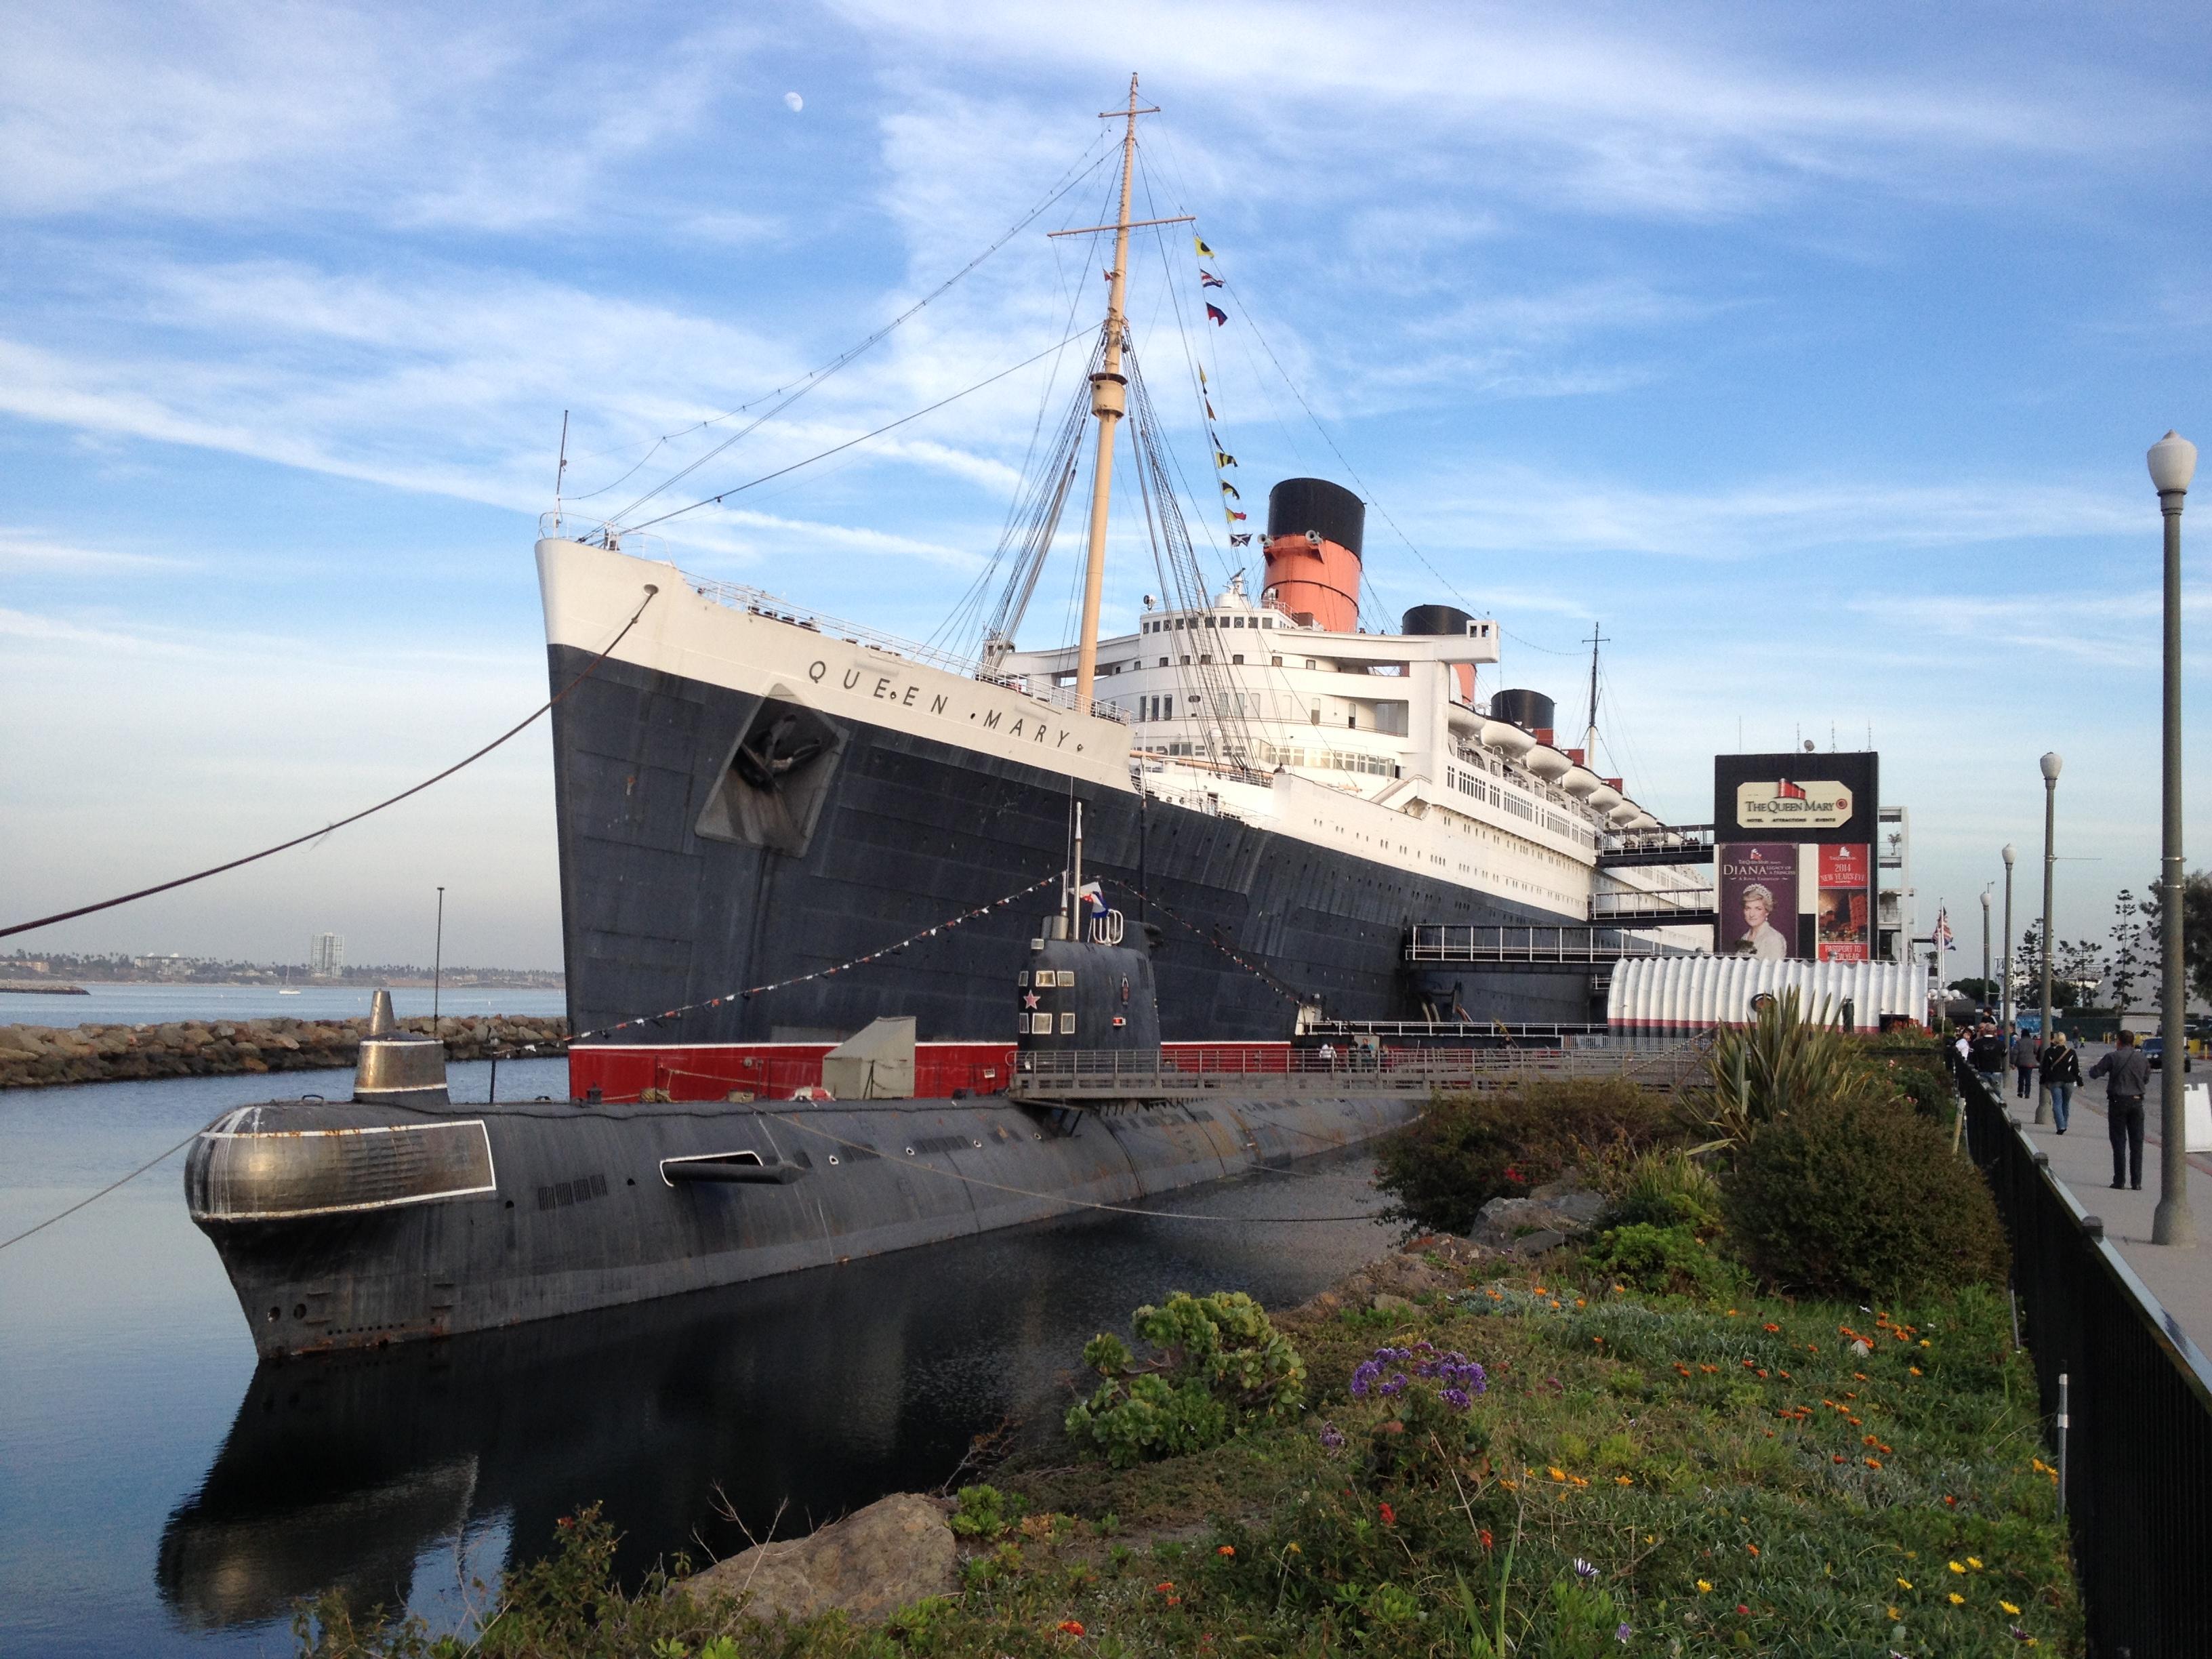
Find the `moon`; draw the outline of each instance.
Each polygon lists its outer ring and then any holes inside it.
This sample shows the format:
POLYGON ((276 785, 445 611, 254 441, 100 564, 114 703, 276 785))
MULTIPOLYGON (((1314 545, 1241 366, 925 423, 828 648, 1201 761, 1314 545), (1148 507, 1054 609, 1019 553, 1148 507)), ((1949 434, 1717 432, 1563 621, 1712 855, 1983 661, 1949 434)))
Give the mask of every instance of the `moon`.
POLYGON ((804 108, 804 99, 796 90, 785 93, 782 101, 792 112, 799 112, 804 108))

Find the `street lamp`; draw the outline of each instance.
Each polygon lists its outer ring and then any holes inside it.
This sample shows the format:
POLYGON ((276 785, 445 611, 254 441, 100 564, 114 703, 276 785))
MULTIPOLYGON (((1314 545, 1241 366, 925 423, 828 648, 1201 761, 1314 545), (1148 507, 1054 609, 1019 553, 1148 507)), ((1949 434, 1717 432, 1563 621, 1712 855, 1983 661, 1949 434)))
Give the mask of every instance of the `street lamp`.
POLYGON ((2164 580, 2162 816, 2160 911, 2161 935, 2161 1194, 2154 1216, 2153 1243, 2184 1247, 2195 1243, 2187 1188, 2185 1106, 2187 1066, 2183 933, 2185 888, 2182 842, 2181 721, 2181 588, 2180 520, 2197 459, 2196 447, 2171 430, 2147 453, 2147 464, 2160 503, 2164 532, 2164 580))
POLYGON ((1989 890, 1998 883, 1982 883, 1982 1013, 1989 1013, 1989 890))
POLYGON ((2014 939, 2013 913, 2013 884, 2016 850, 2009 842, 2000 851, 2005 868, 2004 946, 2002 960, 2001 1000, 2001 1020, 2008 1033, 2013 1023, 2014 1010, 2013 997, 2014 939))
MULTIPOLYGON (((2055 945, 2052 935, 2055 807, 2055 789, 2063 763, 2062 757, 2054 750, 2041 757, 2040 768, 2046 791, 2040 991, 2040 1040, 2047 1053, 2052 1024, 2052 964, 2055 945)), ((2046 1126, 2052 1121, 2048 1095, 2039 1079, 2034 1122, 2046 1126)))

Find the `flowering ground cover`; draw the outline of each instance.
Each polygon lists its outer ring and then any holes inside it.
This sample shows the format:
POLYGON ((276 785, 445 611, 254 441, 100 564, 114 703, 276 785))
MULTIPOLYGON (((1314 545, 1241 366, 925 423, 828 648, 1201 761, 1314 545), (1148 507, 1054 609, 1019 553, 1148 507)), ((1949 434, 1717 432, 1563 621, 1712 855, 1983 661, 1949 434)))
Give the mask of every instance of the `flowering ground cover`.
MULTIPOLYGON (((1067 1448, 963 1496, 963 1590, 866 1631, 835 1618, 764 1627, 678 1597, 621 1596, 592 1565, 595 1523, 536 1574, 569 1574, 555 1592, 511 1584, 507 1602, 526 1612, 488 1632, 486 1652, 778 1656, 1310 1655, 1652 1655, 1960 1656, 2081 1651, 2081 1622, 2025 1357, 2014 1352, 2002 1297, 1978 1289, 1911 1308, 1646 1296, 1559 1256, 1426 1296, 1419 1306, 1281 1321, 1306 1370, 1304 1413, 1280 1413, 1212 1448, 1118 1468, 1067 1448)), ((400 1650, 341 1622, 322 1634, 322 1652, 400 1650)))

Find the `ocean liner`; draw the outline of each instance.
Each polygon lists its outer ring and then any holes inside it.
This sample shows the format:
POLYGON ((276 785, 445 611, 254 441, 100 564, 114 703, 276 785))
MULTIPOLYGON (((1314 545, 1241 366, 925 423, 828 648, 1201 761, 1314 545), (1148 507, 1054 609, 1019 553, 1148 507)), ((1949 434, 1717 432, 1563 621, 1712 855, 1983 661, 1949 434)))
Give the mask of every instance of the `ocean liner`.
MULTIPOLYGON (((1607 836, 1659 823, 1595 763, 1595 680, 1583 744, 1558 742, 1550 698, 1486 680, 1501 659, 1497 623, 1443 603, 1414 607, 1391 630, 1362 624, 1365 504, 1334 481, 1291 477, 1269 493, 1259 573, 1203 571, 1126 317, 1138 104, 1132 80, 1116 222, 1068 234, 1115 238, 1107 309, 1058 438, 1016 501, 997 605, 968 652, 921 646, 650 556, 635 526, 548 514, 537 550, 550 660, 562 887, 576 1091, 712 1098, 737 1085, 771 1094, 798 1087, 826 1048, 886 1015, 916 1021, 922 1093, 998 1087, 1019 1016, 1005 995, 1033 937, 1035 904, 998 902, 1066 868, 1072 809, 1086 814, 1090 873, 1154 942, 1163 1037, 1170 1042, 1281 1043, 1320 1021, 1583 1022, 1596 1018, 1584 976, 1408 969, 1407 928, 1425 923, 1589 925, 1606 887, 1654 887, 1662 875, 1596 868, 1607 836), (1015 635, 1087 450, 1091 485, 1079 637, 1051 649, 1019 649, 1015 635), (1103 572, 1117 445, 1137 473, 1160 582, 1132 629, 1103 632, 1103 572)), ((1682 948, 1707 948, 1705 931, 1682 929, 1682 948)))

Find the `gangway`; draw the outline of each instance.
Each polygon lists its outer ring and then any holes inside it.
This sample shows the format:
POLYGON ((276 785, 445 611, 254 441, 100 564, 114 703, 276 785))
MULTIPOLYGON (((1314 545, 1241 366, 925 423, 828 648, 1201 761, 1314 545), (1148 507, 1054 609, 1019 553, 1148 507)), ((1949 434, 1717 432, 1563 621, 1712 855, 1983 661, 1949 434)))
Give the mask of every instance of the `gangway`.
POLYGON ((1715 890, 1707 885, 1655 890, 1621 889, 1592 894, 1589 912, 1591 923, 1627 928, 1643 928, 1673 926, 1711 927, 1718 921, 1715 890))
POLYGON ((1602 837, 1596 860, 1598 868, 1711 864, 1714 860, 1714 828, 1712 824, 1666 826, 1608 831, 1602 837))
POLYGON ((1586 972, 1594 968, 1608 967, 1626 957, 1656 957, 1680 953, 1680 948, 1635 938, 1618 924, 1606 927, 1519 925, 1430 924, 1409 928, 1404 954, 1407 963, 1502 964, 1525 969, 1586 972))

